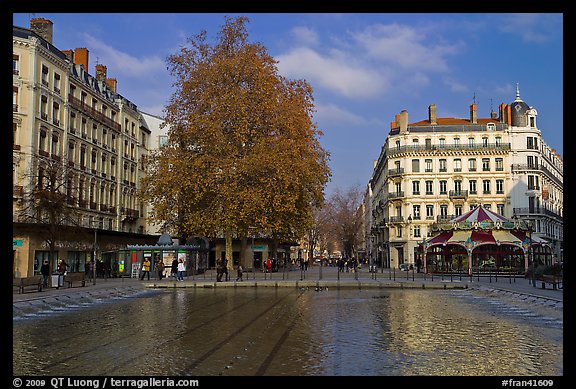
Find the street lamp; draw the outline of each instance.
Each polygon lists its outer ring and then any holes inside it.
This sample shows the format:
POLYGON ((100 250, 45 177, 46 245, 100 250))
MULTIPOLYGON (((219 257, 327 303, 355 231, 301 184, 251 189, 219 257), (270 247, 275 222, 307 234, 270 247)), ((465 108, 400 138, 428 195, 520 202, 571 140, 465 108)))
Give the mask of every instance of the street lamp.
POLYGON ((255 268, 255 249, 254 244, 255 234, 254 230, 257 228, 251 226, 247 228, 250 230, 252 230, 252 243, 251 247, 252 255, 252 266, 253 278, 255 281, 255 273, 256 275, 255 268))
POLYGON ((94 234, 93 253, 93 270, 92 268, 93 273, 92 275, 93 281, 93 285, 96 285, 96 264, 97 244, 97 230, 98 224, 96 224, 94 228, 94 234))
POLYGON ((534 225, 532 220, 527 218, 526 222, 527 230, 529 237, 528 258, 532 260, 531 266, 532 268, 532 283, 533 287, 536 287, 535 270, 535 264, 534 255, 532 251, 532 233, 534 229, 534 225))

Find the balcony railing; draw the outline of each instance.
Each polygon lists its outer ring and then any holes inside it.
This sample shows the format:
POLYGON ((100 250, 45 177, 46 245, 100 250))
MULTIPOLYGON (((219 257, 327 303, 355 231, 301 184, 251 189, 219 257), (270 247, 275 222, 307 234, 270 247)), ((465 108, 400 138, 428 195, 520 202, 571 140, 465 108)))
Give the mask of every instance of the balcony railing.
POLYGON ((456 217, 457 216, 452 214, 450 215, 437 215, 437 219, 436 217, 437 222, 445 222, 450 220, 456 217))
POLYGON ((389 169, 388 172, 388 176, 393 176, 400 175, 404 174, 404 168, 397 168, 393 169, 389 169))
POLYGON ((121 128, 120 123, 117 123, 100 112, 96 110, 70 94, 69 97, 69 102, 72 107, 77 109, 85 113, 91 117, 97 120, 103 124, 120 132, 121 128))
POLYGON ((388 199, 392 199, 405 197, 404 195, 404 191, 399 191, 401 192, 393 192, 389 193, 388 198, 388 199))
POLYGON ((402 216, 391 216, 390 219, 390 223, 399 223, 404 222, 404 217, 402 216))
POLYGON ((449 193, 449 197, 452 198, 467 198, 468 196, 468 190, 450 190, 449 193))
POLYGON ((389 156, 402 153, 420 152, 422 151, 431 152, 439 150, 446 151, 471 151, 469 150, 478 151, 510 151, 510 143, 489 143, 487 144, 478 144, 470 145, 466 144, 450 145, 406 145, 398 147, 394 146, 386 150, 389 156))

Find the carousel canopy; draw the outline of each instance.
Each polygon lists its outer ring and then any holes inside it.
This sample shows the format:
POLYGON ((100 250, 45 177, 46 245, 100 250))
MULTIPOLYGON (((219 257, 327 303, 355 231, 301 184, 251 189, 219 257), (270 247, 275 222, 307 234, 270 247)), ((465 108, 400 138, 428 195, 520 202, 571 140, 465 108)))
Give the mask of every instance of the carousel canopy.
POLYGON ((450 220, 446 223, 438 223, 432 226, 432 231, 437 231, 436 235, 426 240, 422 244, 426 247, 438 245, 456 244, 471 249, 480 245, 487 244, 494 244, 498 245, 503 244, 519 246, 525 249, 529 246, 548 244, 548 241, 534 235, 530 236, 525 224, 518 221, 512 221, 488 209, 479 206, 462 215, 450 220))

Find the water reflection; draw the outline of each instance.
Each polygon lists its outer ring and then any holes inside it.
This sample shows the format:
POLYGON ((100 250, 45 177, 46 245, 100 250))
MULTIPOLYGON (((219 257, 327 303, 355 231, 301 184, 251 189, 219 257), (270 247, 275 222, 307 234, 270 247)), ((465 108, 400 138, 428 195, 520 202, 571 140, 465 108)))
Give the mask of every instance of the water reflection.
POLYGON ((216 289, 172 290, 155 291, 128 299, 65 310, 60 305, 57 315, 44 308, 44 313, 23 320, 15 318, 13 333, 13 364, 16 375, 264 375, 563 375, 563 326, 561 317, 551 317, 539 312, 478 295, 469 290, 432 291, 428 290, 337 290, 323 291, 286 289, 216 289))

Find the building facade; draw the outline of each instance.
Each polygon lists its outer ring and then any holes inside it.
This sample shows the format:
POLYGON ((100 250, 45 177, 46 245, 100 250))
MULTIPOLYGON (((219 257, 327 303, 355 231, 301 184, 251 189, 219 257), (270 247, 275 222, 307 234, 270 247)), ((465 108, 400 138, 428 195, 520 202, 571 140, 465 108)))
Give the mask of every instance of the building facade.
POLYGON ((31 275, 38 271, 43 260, 48 260, 54 269, 58 258, 66 260, 72 271, 84 271, 87 263, 97 254, 97 260, 106 268, 110 265, 113 251, 127 243, 146 243, 152 238, 146 235, 145 220, 141 217, 145 212, 145 205, 135 198, 142 172, 141 161, 148 151, 150 132, 141 122, 137 106, 116 92, 116 80, 107 78, 105 66, 97 63, 94 76, 88 73, 89 51, 85 48, 62 51, 52 45, 52 21, 38 18, 31 20, 30 29, 13 26, 13 228, 13 276, 20 277, 31 275), (51 173, 57 173, 57 193, 62 195, 70 216, 54 222, 62 233, 58 236, 46 236, 47 225, 41 221, 37 211, 29 207, 30 194, 42 187, 43 183, 51 173), (55 240, 56 253, 50 258, 47 240, 55 240))
POLYGON ((535 234, 552 242, 560 257, 562 242, 562 160, 544 142, 536 124, 536 111, 521 100, 518 91, 516 101, 509 105, 501 104, 498 114, 492 111, 489 118, 478 118, 477 104, 470 104, 470 118, 437 118, 435 104, 428 106, 428 119, 409 124, 407 111, 402 111, 391 124, 391 129, 382 149, 371 178, 372 202, 370 234, 374 243, 372 259, 379 266, 396 268, 405 263, 415 265, 419 254, 418 244, 430 235, 432 223, 450 220, 478 206, 488 208, 506 217, 534 218, 535 234), (541 189, 545 182, 546 190, 541 189))

